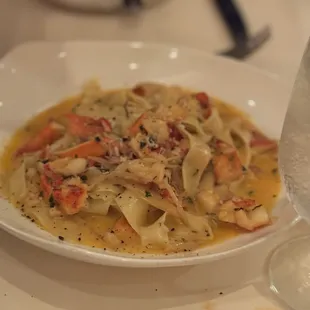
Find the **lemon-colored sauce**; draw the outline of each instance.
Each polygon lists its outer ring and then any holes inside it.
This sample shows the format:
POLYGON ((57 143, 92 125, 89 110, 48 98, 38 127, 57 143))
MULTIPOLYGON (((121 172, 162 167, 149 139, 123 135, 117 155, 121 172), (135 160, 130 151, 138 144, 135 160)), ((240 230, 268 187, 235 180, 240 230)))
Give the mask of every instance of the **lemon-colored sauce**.
MULTIPOLYGON (((50 222, 42 227, 33 215, 33 209, 28 209, 23 205, 15 203, 24 215, 52 234, 68 241, 102 249, 111 248, 102 238, 104 234, 112 229, 119 215, 115 212, 108 216, 92 215, 84 213, 80 213, 70 217, 54 218, 50 218, 50 222)), ((255 156, 252 160, 252 164, 256 165, 261 171, 256 178, 250 177, 245 177, 244 185, 240 190, 239 194, 244 197, 249 197, 255 199, 258 204, 262 204, 267 207, 270 212, 274 205, 278 194, 280 190, 280 180, 277 170, 277 161, 275 151, 255 156)), ((12 159, 18 147, 35 134, 52 118, 62 123, 62 116, 71 110, 79 102, 79 97, 74 97, 66 100, 37 115, 15 133, 6 147, 0 159, 0 167, 3 173, 9 175, 13 168, 14 162, 12 159)), ((153 253, 162 254, 163 250, 151 247, 147 248, 140 245, 140 241, 138 235, 126 235, 125 233, 123 242, 113 248, 115 251, 134 253, 153 253)), ((214 239, 206 241, 196 246, 204 246, 218 243, 236 236, 243 232, 231 224, 219 223, 216 229, 214 227, 214 239)), ((218 101, 216 102, 219 112, 224 116, 237 116, 245 118, 244 114, 235 108, 218 101)), ((166 254, 172 250, 164 252, 166 254)), ((42 213, 43 210, 37 210, 42 213)))

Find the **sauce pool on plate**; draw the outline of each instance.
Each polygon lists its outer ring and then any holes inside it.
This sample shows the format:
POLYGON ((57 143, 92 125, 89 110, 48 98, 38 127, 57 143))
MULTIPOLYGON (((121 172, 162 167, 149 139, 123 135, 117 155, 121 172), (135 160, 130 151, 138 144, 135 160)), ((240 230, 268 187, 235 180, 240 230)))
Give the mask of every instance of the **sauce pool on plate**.
POLYGON ((178 87, 152 83, 141 83, 133 88, 108 91, 103 91, 97 83, 90 81, 79 96, 67 99, 37 115, 15 133, 6 147, 1 157, 4 194, 26 217, 45 230, 64 241, 121 252, 166 254, 195 250, 272 224, 271 213, 281 186, 277 165, 277 142, 265 136, 242 112, 227 104, 211 98, 205 92, 194 92, 178 87))

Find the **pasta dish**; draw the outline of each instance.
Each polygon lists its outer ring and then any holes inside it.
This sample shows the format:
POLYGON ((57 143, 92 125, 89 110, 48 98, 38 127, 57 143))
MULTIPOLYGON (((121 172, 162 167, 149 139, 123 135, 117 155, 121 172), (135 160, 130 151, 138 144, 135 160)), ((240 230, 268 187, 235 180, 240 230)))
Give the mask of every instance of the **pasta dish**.
POLYGON ((141 83, 129 89, 103 91, 97 82, 91 81, 85 85, 82 93, 76 97, 67 99, 34 117, 13 136, 1 158, 3 192, 6 198, 19 208, 24 216, 63 241, 69 241, 99 248, 131 253, 173 253, 192 250, 246 232, 250 232, 272 223, 271 210, 281 187, 277 168, 277 142, 267 137, 251 122, 247 116, 233 107, 209 97, 205 92, 193 92, 180 87, 151 83, 141 83))

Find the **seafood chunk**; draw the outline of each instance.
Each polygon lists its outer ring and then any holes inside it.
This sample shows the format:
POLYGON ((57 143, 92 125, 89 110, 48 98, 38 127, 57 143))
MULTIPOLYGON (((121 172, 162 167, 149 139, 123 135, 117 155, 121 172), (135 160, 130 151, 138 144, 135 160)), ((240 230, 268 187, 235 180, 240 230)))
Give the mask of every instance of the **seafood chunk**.
POLYGON ((49 207, 51 208, 58 207, 62 213, 69 215, 75 214, 79 212, 82 208, 86 207, 86 200, 88 196, 87 191, 88 188, 87 185, 82 183, 78 177, 71 179, 65 179, 60 175, 53 172, 49 163, 44 165, 44 169, 43 173, 40 177, 40 186, 42 190, 44 198, 49 202, 49 207))
POLYGON ((200 105, 203 110, 203 117, 206 119, 211 115, 212 111, 209 98, 207 94, 203 92, 202 92, 195 94, 195 97, 198 101, 200 105))
POLYGON ((66 115, 68 122, 68 132, 71 134, 80 138, 84 138, 85 139, 98 134, 105 132, 110 132, 112 131, 112 127, 108 120, 104 118, 95 119, 87 116, 81 116, 73 113, 69 113, 71 114, 66 115))
POLYGON ((76 175, 77 175, 83 172, 86 168, 87 164, 87 160, 83 158, 61 158, 49 163, 50 169, 54 172, 65 176, 76 175))
POLYGON ((54 189, 52 195, 55 201, 62 212, 68 215, 72 215, 82 211, 80 210, 86 206, 86 201, 88 196, 87 193, 87 185, 80 183, 78 184, 64 184, 58 189, 54 189))
POLYGON ((240 227, 250 231, 252 231, 260 227, 270 224, 270 219, 269 215, 267 211, 263 205, 256 205, 255 201, 251 199, 235 198, 224 203, 220 208, 218 215, 219 220, 230 223, 235 224, 240 227))
POLYGON ((277 142, 268 138, 261 133, 256 131, 255 130, 252 134, 252 139, 251 137, 250 145, 252 148, 256 148, 260 150, 261 151, 267 151, 272 149, 276 149, 278 145, 277 142))
POLYGON ((200 205, 206 213, 214 213, 218 204, 219 204, 220 200, 219 196, 212 190, 201 190, 197 195, 197 199, 200 205))
POLYGON ((169 129, 167 125, 167 123, 162 120, 153 118, 149 118, 142 121, 142 125, 143 125, 146 131, 157 143, 162 144, 166 142, 169 138, 169 133, 170 135, 169 129))
POLYGON ((139 116, 141 117, 138 117, 134 123, 130 126, 128 130, 129 134, 129 135, 134 136, 138 133, 140 132, 140 128, 144 119, 146 118, 146 113, 144 113, 139 116))
POLYGON ((47 126, 42 129, 39 133, 25 143, 22 147, 17 150, 16 154, 17 156, 21 155, 25 153, 30 153, 38 151, 51 144, 57 140, 64 134, 65 128, 65 127, 53 121, 51 121, 47 126))
POLYGON ((223 154, 214 156, 213 161, 214 171, 217 184, 222 184, 229 183, 238 179, 243 175, 242 165, 240 160, 236 152, 233 153, 229 154, 223 154))
POLYGON ((216 181, 217 184, 224 184, 229 183, 238 179, 243 175, 243 171, 242 164, 237 152, 234 148, 227 144, 223 142, 217 142, 217 148, 218 154, 214 155, 212 162, 213 164, 216 181))
POLYGON ((73 147, 56 153, 54 153, 58 156, 62 158, 66 157, 77 158, 86 158, 90 156, 99 156, 97 157, 104 155, 107 151, 108 150, 106 146, 99 141, 93 140, 91 140, 73 147))

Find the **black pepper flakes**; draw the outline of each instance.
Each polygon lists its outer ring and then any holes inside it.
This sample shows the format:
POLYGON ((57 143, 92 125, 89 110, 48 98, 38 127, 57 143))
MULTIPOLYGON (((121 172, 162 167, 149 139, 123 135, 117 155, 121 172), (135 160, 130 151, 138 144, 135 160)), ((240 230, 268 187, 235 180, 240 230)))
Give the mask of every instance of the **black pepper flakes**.
POLYGON ((140 149, 142 149, 147 145, 146 142, 142 141, 140 143, 140 149))
POLYGON ((81 241, 81 238, 79 236, 78 241, 81 241))
POLYGON ((62 236, 58 236, 58 239, 62 241, 64 241, 64 237, 62 236))
POLYGON ((148 134, 148 133, 144 126, 142 125, 140 125, 139 128, 141 132, 142 133, 146 135, 148 134))
POLYGON ((254 211, 256 209, 261 207, 263 205, 261 204, 257 205, 251 210, 254 211))
POLYGON ((152 197, 152 195, 149 191, 145 191, 145 197, 152 197))
POLYGON ((171 232, 175 231, 175 228, 171 228, 170 230, 171 232))
POLYGON ((101 141, 100 137, 96 136, 95 139, 96 142, 101 142, 101 141))
POLYGON ((49 198, 49 206, 50 208, 54 208, 55 207, 55 203, 53 195, 52 194, 49 198))
POLYGON ((200 169, 195 169, 194 174, 193 172, 193 176, 196 176, 198 174, 199 170, 200 169))
POLYGON ((122 140, 123 142, 127 142, 130 141, 130 137, 123 137, 122 140))
POLYGON ((86 182, 88 178, 87 177, 86 175, 81 175, 80 178, 82 181, 86 182))

